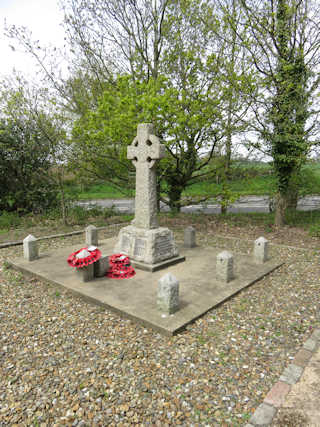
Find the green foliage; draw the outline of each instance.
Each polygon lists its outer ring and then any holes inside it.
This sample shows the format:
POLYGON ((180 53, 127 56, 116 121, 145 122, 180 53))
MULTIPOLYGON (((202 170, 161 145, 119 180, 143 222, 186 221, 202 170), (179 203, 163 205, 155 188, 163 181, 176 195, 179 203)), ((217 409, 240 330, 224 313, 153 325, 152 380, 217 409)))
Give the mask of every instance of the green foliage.
POLYGON ((68 209, 68 222, 75 224, 86 224, 90 218, 101 219, 103 220, 111 217, 115 215, 115 212, 113 208, 105 208, 97 206, 94 206, 88 209, 84 207, 78 206, 74 206, 68 209))
POLYGON ((308 164, 301 168, 301 172, 299 178, 299 196, 303 197, 304 195, 320 194, 320 166, 319 162, 314 164, 308 164))
MULTIPOLYGON (((156 81, 140 82, 133 82, 129 76, 118 76, 117 85, 105 91, 98 104, 97 110, 88 112, 85 118, 79 119, 74 129, 74 137, 77 142, 76 148, 87 168, 93 169, 98 176, 119 185, 124 180, 130 183, 130 175, 133 171, 133 167, 126 157, 127 146, 131 143, 136 133, 136 125, 140 122, 151 122, 155 123, 158 135, 165 137, 169 156, 161 162, 159 175, 165 183, 172 206, 180 201, 181 194, 193 177, 193 173, 197 168, 201 169, 197 154, 200 149, 206 145, 208 138, 214 140, 218 131, 215 124, 212 120, 215 108, 217 101, 210 100, 207 95, 197 94, 197 102, 191 102, 190 96, 195 94, 182 93, 167 80, 163 78, 156 81), (105 158, 110 160, 108 169, 105 164, 105 158), (189 107, 186 115, 186 103, 189 107), (199 138, 201 131, 204 135, 199 138)), ((134 183, 131 179, 132 188, 134 183)))
POLYGON ((3 211, 1 215, 0 216, 0 229, 5 230, 9 230, 10 228, 18 226, 20 224, 21 220, 19 216, 16 212, 11 212, 3 211))
POLYGON ((18 89, 8 88, 3 85, 0 99, 2 110, 0 122, 0 210, 11 211, 16 211, 20 213, 31 212, 40 212, 57 203, 57 192, 56 187, 50 175, 51 161, 53 153, 50 139, 41 128, 40 121, 45 115, 41 113, 36 118, 29 109, 29 102, 22 87, 18 89))
POLYGON ((320 210, 304 211, 297 211, 291 209, 286 212, 286 222, 289 226, 300 227, 305 228, 303 229, 308 230, 310 235, 314 237, 320 237, 320 210))
MULTIPOLYGON (((88 79, 82 85, 84 92, 93 94, 83 97, 79 89, 80 99, 87 99, 89 107, 81 109, 78 119, 73 128, 74 148, 74 159, 87 174, 92 174, 111 183, 116 187, 133 188, 128 176, 134 171, 132 164, 126 158, 126 149, 136 135, 136 127, 139 122, 150 122, 154 124, 156 133, 166 144, 168 157, 160 162, 158 174, 159 186, 168 199, 172 210, 179 210, 181 206, 181 195, 184 190, 208 173, 214 175, 214 170, 207 171, 205 167, 220 143, 226 137, 225 124, 227 106, 229 116, 242 110, 246 93, 252 91, 252 83, 243 63, 236 66, 228 60, 227 45, 216 36, 217 30, 224 34, 226 25, 220 27, 219 12, 213 3, 204 4, 199 0, 183 2, 157 2, 151 12, 148 2, 133 2, 128 4, 123 0, 111 0, 106 4, 94 2, 95 7, 90 7, 85 3, 71 9, 67 21, 73 39, 86 59, 88 79), (103 46, 100 42, 99 31, 94 31, 86 24, 89 17, 100 29, 101 21, 105 22, 101 32, 108 30, 110 42, 117 46, 121 45, 118 59, 112 63, 119 74, 105 72, 104 77, 99 79, 101 96, 93 87, 94 76, 109 69, 107 60, 109 53, 102 51, 98 56, 92 45, 103 46), (92 49, 83 49, 83 39, 92 49), (103 63, 97 74, 97 64, 103 63), (206 152, 208 157, 199 156, 206 152)), ((228 122, 228 138, 237 129, 244 129, 243 122, 238 126, 234 114, 228 122)), ((70 86, 80 88, 79 73, 70 86)), ((234 42, 233 50, 234 56, 239 53, 239 49, 234 42)))
POLYGON ((319 222, 316 224, 314 224, 310 225, 309 230, 309 234, 314 237, 320 238, 320 219, 319 222))
POLYGON ((273 169, 271 165, 267 163, 250 161, 233 161, 230 172, 230 176, 232 180, 243 179, 249 179, 256 178, 265 177, 269 176, 273 174, 273 169))
MULTIPOLYGON (((116 215, 116 214, 113 208, 105 208, 98 206, 94 206, 88 209, 84 207, 73 204, 68 206, 67 211, 67 222, 70 224, 75 224, 79 225, 86 224, 89 220, 93 218, 99 220, 104 220, 111 217, 116 215)), ((38 221, 40 222, 48 220, 49 221, 57 221, 60 217, 60 213, 59 209, 55 208, 47 211, 42 214, 38 221)))
POLYGON ((0 210, 26 212, 31 211, 35 212, 44 210, 57 201, 57 194, 48 175, 48 169, 50 168, 48 143, 42 137, 33 122, 17 117, 14 122, 10 120, 1 120, 0 125, 0 210))
POLYGON ((250 52, 251 59, 259 74, 257 82, 251 127, 259 136, 260 141, 253 143, 255 147, 272 156, 275 174, 277 179, 276 186, 277 195, 276 200, 276 221, 278 226, 284 225, 285 217, 285 211, 293 205, 299 190, 301 169, 305 163, 313 142, 310 137, 316 123, 312 119, 313 112, 311 105, 316 91, 319 87, 320 81, 315 72, 320 62, 319 48, 320 44, 319 33, 319 10, 313 2, 290 0, 279 0, 272 2, 264 1, 242 0, 241 3, 246 15, 246 25, 250 36, 248 40, 242 39, 243 45, 250 52))

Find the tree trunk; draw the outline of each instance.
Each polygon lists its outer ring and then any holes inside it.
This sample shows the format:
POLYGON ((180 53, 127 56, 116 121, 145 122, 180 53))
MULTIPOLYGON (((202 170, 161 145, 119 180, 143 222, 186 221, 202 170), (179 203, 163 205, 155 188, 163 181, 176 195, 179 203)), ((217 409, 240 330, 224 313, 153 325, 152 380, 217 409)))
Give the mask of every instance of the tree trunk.
POLYGON ((298 190, 295 189, 293 192, 292 190, 288 196, 287 202, 287 206, 289 209, 296 210, 298 201, 298 190))
POLYGON ((226 215, 227 211, 227 207, 226 203, 222 203, 221 206, 221 213, 222 215, 226 215))
POLYGON ((275 198, 275 225, 278 227, 283 227, 285 224, 285 216, 287 205, 287 198, 284 194, 278 193, 275 198))
POLYGON ((293 210, 296 210, 298 201, 299 191, 299 186, 297 180, 298 179, 293 179, 288 188, 287 193, 287 207, 293 210))
MULTIPOLYGON (((232 134, 233 132, 232 117, 234 98, 234 90, 232 90, 232 85, 230 85, 231 91, 229 95, 228 107, 227 114, 226 134, 224 168, 224 174, 223 178, 224 184, 223 186, 227 185, 230 179, 230 175, 232 147, 232 134)), ((231 71, 234 72, 235 66, 236 34, 237 33, 233 32, 232 46, 230 62, 231 67, 231 71)), ((224 215, 227 213, 228 199, 225 195, 224 188, 223 190, 221 208, 221 214, 224 215)), ((236 13, 236 4, 234 0, 233 0, 232 5, 232 13, 233 19, 235 19, 236 13)))
POLYGON ((59 173, 58 177, 59 189, 60 189, 61 197, 61 209, 62 219, 63 225, 68 225, 67 219, 66 208, 65 196, 64 187, 61 175, 59 173))
POLYGON ((181 197, 183 189, 182 188, 175 185, 174 186, 170 186, 168 193, 169 199, 169 205, 171 212, 172 213, 176 213, 180 212, 181 206, 181 197))

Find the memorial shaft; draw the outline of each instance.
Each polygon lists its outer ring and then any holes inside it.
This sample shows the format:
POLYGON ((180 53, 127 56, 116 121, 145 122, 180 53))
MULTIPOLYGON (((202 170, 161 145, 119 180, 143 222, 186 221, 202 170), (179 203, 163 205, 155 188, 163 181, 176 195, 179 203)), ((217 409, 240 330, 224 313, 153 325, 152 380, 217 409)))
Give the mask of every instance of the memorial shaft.
POLYGON ((157 208, 156 176, 156 165, 150 168, 147 162, 142 162, 136 166, 136 184, 135 207, 135 218, 133 223, 136 227, 149 229, 158 227, 157 208))
POLYGON ((131 159, 136 169, 136 184, 135 207, 135 218, 132 224, 138 228, 149 229, 153 229, 158 227, 157 210, 157 195, 156 172, 156 162, 165 156, 165 148, 154 134, 153 124, 144 123, 138 125, 137 135, 133 142, 128 148, 128 158, 131 159))

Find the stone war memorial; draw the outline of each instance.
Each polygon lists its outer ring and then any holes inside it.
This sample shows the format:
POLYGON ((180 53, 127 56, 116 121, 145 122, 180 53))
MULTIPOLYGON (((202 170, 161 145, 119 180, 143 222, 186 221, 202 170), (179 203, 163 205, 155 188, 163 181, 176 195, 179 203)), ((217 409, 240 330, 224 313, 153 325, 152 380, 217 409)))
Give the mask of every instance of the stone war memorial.
POLYGON ((135 217, 131 224, 122 228, 117 236, 100 241, 97 227, 89 224, 85 231, 83 244, 78 247, 64 246, 57 251, 42 253, 39 247, 39 239, 29 234, 23 241, 23 256, 9 261, 12 267, 24 273, 33 275, 56 287, 64 288, 90 303, 96 304, 168 336, 177 333, 190 323, 243 289, 255 283, 281 265, 270 257, 268 241, 263 237, 256 239, 244 253, 235 253, 210 245, 205 247, 197 243, 196 230, 193 226, 186 227, 181 245, 177 245, 172 231, 159 225, 157 214, 156 171, 157 162, 166 155, 165 147, 155 134, 152 124, 144 123, 137 126, 137 134, 127 151, 127 157, 135 165, 136 175, 135 217), (112 268, 117 268, 117 275, 112 268))
POLYGON ((128 148, 127 156, 133 163, 136 169, 135 217, 131 224, 120 231, 117 244, 114 251, 127 254, 135 267, 150 271, 154 271, 159 269, 185 260, 185 257, 179 255, 172 231, 167 228, 159 227, 157 213, 156 166, 156 161, 165 156, 165 147, 153 133, 153 126, 150 124, 139 124, 136 137, 128 148))

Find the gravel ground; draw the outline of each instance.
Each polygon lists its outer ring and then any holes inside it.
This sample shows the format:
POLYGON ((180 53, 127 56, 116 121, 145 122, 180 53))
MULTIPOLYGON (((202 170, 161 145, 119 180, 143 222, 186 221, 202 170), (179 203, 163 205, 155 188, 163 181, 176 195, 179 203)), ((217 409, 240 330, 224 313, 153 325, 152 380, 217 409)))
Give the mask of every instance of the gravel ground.
MULTIPOLYGON (((249 288, 244 290, 187 327, 185 331, 174 337, 168 338, 123 319, 112 313, 91 305, 63 291, 58 291, 51 285, 4 268, 3 259, 17 254, 22 247, 3 249, 0 253, 1 264, 0 283, 0 426, 105 426, 154 425, 235 426, 245 424, 312 330, 320 325, 320 286, 319 239, 316 249, 298 249, 275 245, 271 245, 271 255, 286 262, 282 267, 249 288)), ((217 237, 218 228, 203 230, 199 225, 198 242, 247 253, 253 242, 243 239, 217 237)), ((78 247, 84 237, 74 236, 69 238, 42 241, 40 249, 52 249, 71 244, 78 247)), ((181 230, 177 229, 176 236, 181 241, 181 230)), ((103 237, 115 233, 110 230, 103 237)), ((234 229, 228 235, 235 235, 234 229)))

